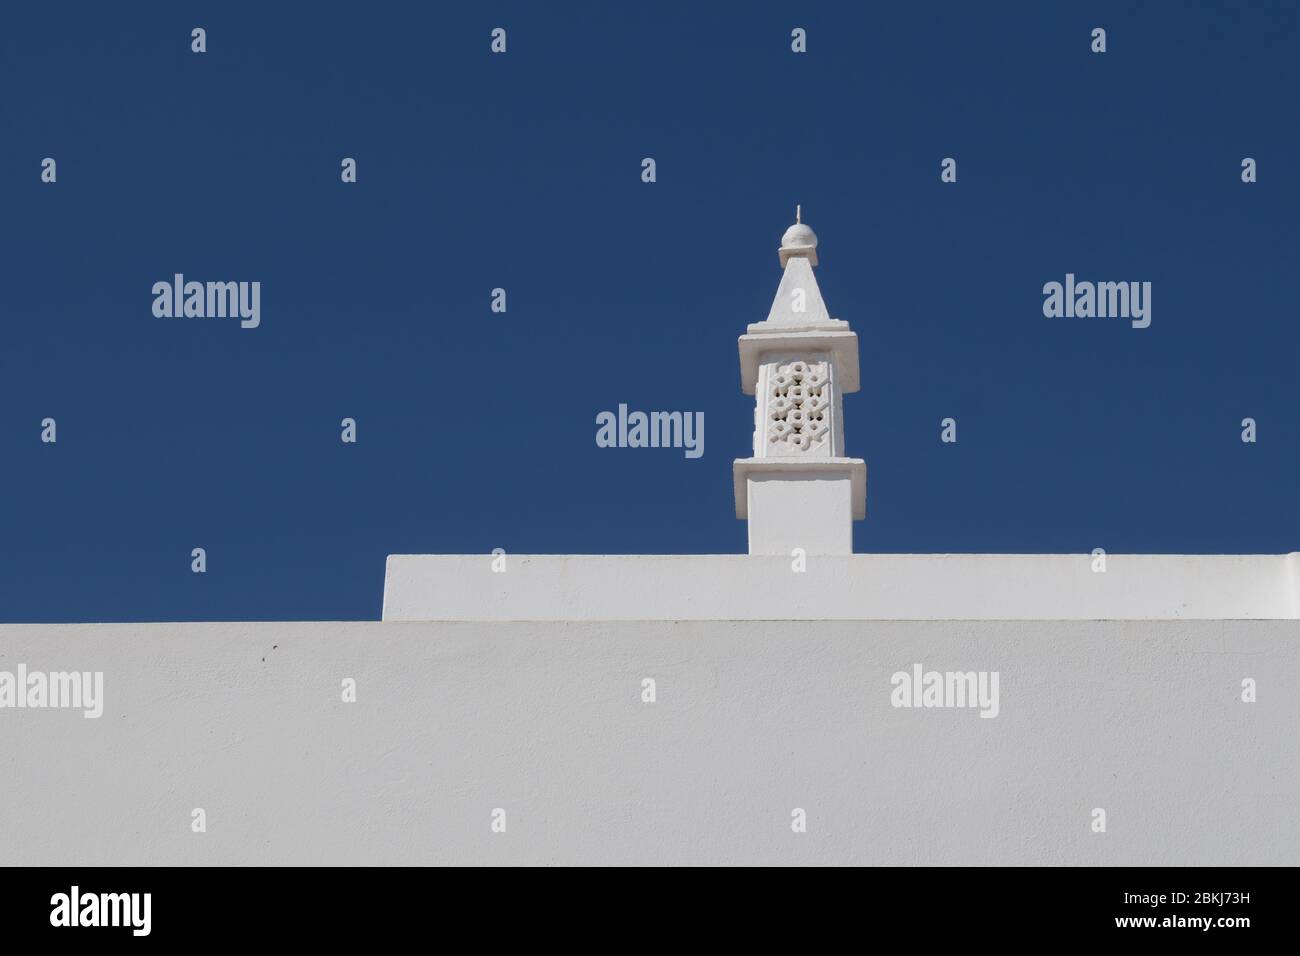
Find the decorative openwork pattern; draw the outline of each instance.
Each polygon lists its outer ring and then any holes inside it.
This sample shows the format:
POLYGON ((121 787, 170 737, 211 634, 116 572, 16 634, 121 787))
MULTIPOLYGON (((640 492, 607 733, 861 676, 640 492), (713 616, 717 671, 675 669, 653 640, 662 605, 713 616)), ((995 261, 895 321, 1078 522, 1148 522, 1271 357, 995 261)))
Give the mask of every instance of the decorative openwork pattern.
POLYGON ((803 452, 821 446, 829 436, 829 418, 828 367, 826 362, 809 362, 798 361, 778 366, 771 377, 768 405, 768 440, 774 444, 786 443, 790 450, 803 452))

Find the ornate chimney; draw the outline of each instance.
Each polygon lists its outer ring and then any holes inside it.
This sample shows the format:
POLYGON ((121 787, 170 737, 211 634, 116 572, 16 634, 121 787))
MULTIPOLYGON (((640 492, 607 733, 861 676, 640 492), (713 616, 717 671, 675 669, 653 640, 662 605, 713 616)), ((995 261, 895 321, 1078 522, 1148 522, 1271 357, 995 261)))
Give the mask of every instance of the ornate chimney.
POLYGON ((865 518, 866 462, 845 456, 841 395, 859 390, 858 341, 847 322, 830 318, 812 270, 818 263, 816 234, 802 220, 797 206, 796 223, 785 232, 778 255, 784 272, 767 320, 749 325, 739 340, 742 390, 756 397, 753 457, 734 460, 733 475, 737 519, 748 519, 749 554, 789 554, 797 547, 809 554, 852 554, 852 521, 865 518))

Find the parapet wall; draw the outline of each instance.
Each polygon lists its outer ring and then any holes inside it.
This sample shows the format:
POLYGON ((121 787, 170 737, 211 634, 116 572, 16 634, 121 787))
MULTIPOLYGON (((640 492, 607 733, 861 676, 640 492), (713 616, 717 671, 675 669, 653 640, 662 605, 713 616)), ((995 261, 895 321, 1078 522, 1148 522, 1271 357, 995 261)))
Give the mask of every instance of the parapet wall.
POLYGON ((391 555, 386 564, 383 620, 421 620, 1181 620, 1300 619, 1300 554, 1286 555, 1094 555, 906 554, 808 555, 804 558, 733 555, 391 555), (792 570, 801 559, 802 574, 792 570))
POLYGON ((1297 729, 1300 724, 1300 623, 1293 621, 1063 622, 1059 621, 827 622, 778 620, 701 622, 158 624, 154 625, 0 625, 0 670, 103 672, 103 716, 87 720, 78 710, 0 708, 0 862, 7 864, 725 864, 1299 864, 1297 729), (998 674, 996 707, 895 707, 914 698, 892 677, 925 671, 998 674), (206 833, 191 829, 194 809, 203 809, 206 833), (1255 703, 1243 702, 1243 681, 1254 681, 1255 703), (356 701, 342 700, 346 679, 355 681, 356 701), (492 829, 495 810, 504 810, 505 833, 492 829), (793 832, 798 809, 806 816, 806 832, 793 832))

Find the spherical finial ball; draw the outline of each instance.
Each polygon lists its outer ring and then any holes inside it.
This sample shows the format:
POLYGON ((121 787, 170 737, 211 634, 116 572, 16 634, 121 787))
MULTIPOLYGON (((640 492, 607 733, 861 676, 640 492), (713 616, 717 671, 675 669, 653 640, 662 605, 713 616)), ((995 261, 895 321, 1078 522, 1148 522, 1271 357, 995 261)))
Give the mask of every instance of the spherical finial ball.
POLYGON ((782 237, 781 248, 789 250, 797 249, 802 250, 811 250, 817 247, 818 241, 815 233, 809 225, 801 223, 796 223, 788 228, 782 237))
POLYGON ((800 221, 789 227, 783 235, 779 252, 779 259, 784 269, 792 258, 806 258, 813 267, 818 264, 817 248, 818 244, 817 236, 811 228, 802 222, 800 216, 800 221))

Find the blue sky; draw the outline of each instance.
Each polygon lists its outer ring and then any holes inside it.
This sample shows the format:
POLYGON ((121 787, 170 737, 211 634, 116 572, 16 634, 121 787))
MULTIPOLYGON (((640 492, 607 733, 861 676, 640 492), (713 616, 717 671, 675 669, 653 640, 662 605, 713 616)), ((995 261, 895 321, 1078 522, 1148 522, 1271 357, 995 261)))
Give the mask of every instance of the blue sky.
POLYGON ((157 3, 6 6, 0 29, 0 189, 4 334, 0 371, 0 621, 376 619, 387 553, 731 553, 745 550, 745 525, 733 518, 731 459, 748 454, 753 400, 740 392, 736 336, 765 316, 780 277, 776 248, 798 201, 821 239, 818 278, 830 310, 860 334, 863 389, 845 400, 847 450, 868 462, 868 517, 854 532, 859 552, 1282 552, 1300 549, 1300 416, 1295 377, 1300 344, 1297 4, 632 4, 318 5, 157 3), (1152 324, 1043 317, 1041 287, 1070 271, 1083 279, 1152 282, 1152 324), (179 271, 191 279, 261 281, 262 323, 153 317, 151 285, 179 271), (635 409, 703 411, 706 453, 596 447, 595 415, 622 402, 635 409), (939 421, 957 418, 958 444, 940 444, 939 421), (489 31, 507 28, 508 53, 489 53, 489 31), (358 159, 358 183, 339 182, 343 156, 358 159), (207 549, 208 573, 190 573, 191 548, 207 549), (940 183, 939 162, 957 158, 958 183, 940 183), (358 420, 357 444, 339 441, 341 418, 358 420), (190 53, 192 27, 207 29, 208 53, 190 53), (790 52, 792 28, 807 29, 808 54, 790 52), (42 158, 57 159, 58 183, 40 183, 42 158), (1089 52, 1094 26, 1108 30, 1106 54, 1089 52), (508 312, 489 311, 492 288, 507 289, 508 312), (1258 160, 1259 182, 1240 182, 1245 156, 1258 160), (1245 416, 1258 420, 1258 443, 1239 440, 1245 416), (39 441, 44 417, 57 419, 57 444, 39 441), (657 160, 657 183, 640 182, 645 156, 657 160))

